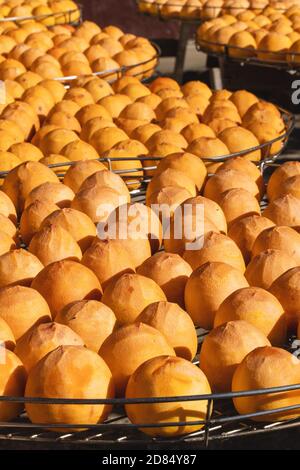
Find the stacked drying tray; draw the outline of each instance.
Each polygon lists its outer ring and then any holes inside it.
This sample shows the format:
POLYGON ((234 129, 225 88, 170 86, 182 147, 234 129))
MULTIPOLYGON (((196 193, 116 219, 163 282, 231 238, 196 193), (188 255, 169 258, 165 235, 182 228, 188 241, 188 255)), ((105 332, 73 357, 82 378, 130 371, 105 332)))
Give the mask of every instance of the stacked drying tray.
POLYGON ((157 48, 144 38, 125 33, 115 26, 108 26, 102 29, 95 23, 86 21, 78 26, 66 25, 45 26, 42 22, 32 20, 19 23, 6 22, 1 25, 0 48, 0 79, 16 79, 27 71, 40 75, 46 79, 54 78, 63 81, 73 78, 78 75, 90 75, 94 73, 113 80, 124 74, 135 75, 142 79, 151 76, 157 64, 159 54, 157 48))
POLYGON ((141 12, 167 19, 200 20, 204 21, 210 19, 226 14, 236 16, 247 11, 251 10, 259 14, 266 8, 274 14, 282 11, 299 4, 299 0, 284 0, 282 1, 270 0, 186 0, 137 0, 138 7, 141 12))
POLYGON ((1 427, 11 433, 10 422, 20 440, 32 435, 44 442, 62 436, 75 441, 91 438, 106 443, 112 429, 117 439, 127 430, 133 439, 140 439, 139 428, 151 438, 163 436, 173 440, 185 435, 202 441, 219 421, 222 430, 231 422, 244 419, 230 411, 219 420, 219 400, 224 397, 210 392, 230 392, 233 374, 233 392, 250 389, 253 379, 259 388, 285 386, 280 396, 260 391, 247 398, 238 393, 233 402, 237 413, 268 421, 289 420, 299 417, 298 360, 283 348, 288 340, 287 329, 297 330, 297 303, 289 298, 298 299, 297 282, 299 252, 297 179, 300 172, 298 163, 288 163, 276 170, 268 186, 269 206, 262 216, 259 202, 265 193, 261 172, 251 160, 263 167, 282 151, 291 129, 290 116, 247 92, 212 91, 202 82, 191 82, 181 87, 172 79, 158 78, 147 87, 133 77, 124 77, 111 85, 97 77, 81 77, 67 90, 57 81, 41 79, 38 84, 27 88, 16 102, 4 106, 0 120, 8 140, 2 149, 2 161, 19 160, 4 180, 1 192, 0 333, 8 360, 1 364, 1 427), (192 221, 197 213, 197 206, 204 207, 204 221, 188 239, 177 239, 173 231, 176 214, 186 203, 192 207, 192 221), (150 219, 156 223, 138 237, 130 229, 127 238, 103 240, 96 236, 96 226, 111 224, 126 229, 150 219), (126 167, 125 184, 117 172, 132 159, 151 181, 147 187, 146 206, 131 199, 141 182, 134 171, 126 167), (164 214, 154 215, 151 204, 166 202, 171 208, 169 237, 163 230, 160 219, 164 214), (200 367, 192 363, 197 351, 196 326, 212 331, 206 338, 200 354, 200 367), (129 420, 114 423, 111 405, 123 405, 129 420), (202 236, 203 246, 192 252, 185 245, 202 236), (101 204, 113 206, 111 213, 98 212, 101 204), (27 416, 16 421, 24 406, 26 400, 27 416), (130 209, 129 219, 122 218, 124 205, 130 209), (261 381, 253 373, 253 363, 261 381), (291 289, 290 296, 281 295, 291 289))
POLYGON ((0 22, 19 21, 26 21, 34 19, 38 19, 46 25, 51 26, 55 24, 74 23, 79 22, 81 15, 81 7, 71 0, 15 0, 1 0, 0 5, 0 22))
POLYGON ((296 5, 286 10, 274 13, 268 8, 259 13, 250 10, 240 13, 236 18, 227 14, 203 23, 198 29, 197 34, 197 43, 200 48, 210 53, 225 55, 231 58, 239 60, 264 64, 285 65, 289 68, 297 69, 300 61, 299 57, 300 45, 299 21, 300 17, 300 6, 296 5))
MULTIPOLYGON (((0 117, 1 140, 0 149, 4 153, 1 160, 0 171, 10 170, 25 159, 40 160, 46 164, 64 164, 81 159, 104 157, 117 160, 111 163, 111 170, 128 170, 127 178, 135 180, 144 177, 143 168, 160 157, 187 151, 205 160, 210 173, 215 171, 221 161, 239 153, 259 163, 276 157, 283 149, 293 125, 292 116, 288 113, 244 90, 231 93, 226 90, 212 91, 203 82, 190 82, 181 87, 173 80, 168 78, 158 78, 148 86, 142 83, 135 77, 125 76, 111 85, 101 78, 92 76, 80 78, 72 82, 71 87, 67 89, 58 81, 45 79, 28 71, 15 80, 5 80, 8 104, 2 106, 0 117), (143 156, 143 164, 134 158, 143 156), (131 164, 123 158, 132 157, 131 164)), ((151 176, 151 172, 144 171, 146 175, 151 176)))

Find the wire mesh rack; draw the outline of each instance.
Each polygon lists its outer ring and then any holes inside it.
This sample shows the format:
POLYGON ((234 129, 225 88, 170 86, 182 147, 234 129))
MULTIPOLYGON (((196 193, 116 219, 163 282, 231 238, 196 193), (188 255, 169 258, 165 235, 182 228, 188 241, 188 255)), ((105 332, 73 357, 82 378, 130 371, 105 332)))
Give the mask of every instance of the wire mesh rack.
POLYGON ((183 5, 176 2, 176 0, 170 4, 168 4, 168 7, 173 8, 173 12, 168 13, 170 14, 165 13, 165 9, 163 4, 156 2, 151 2, 148 0, 136 0, 137 5, 139 12, 153 17, 157 17, 164 21, 167 20, 176 20, 185 22, 198 23, 202 21, 201 14, 201 10, 199 7, 194 9, 194 11, 189 13, 184 10, 182 12, 183 5))
MULTIPOLYGON (((264 416, 271 416, 280 413, 300 413, 300 384, 254 390, 202 395, 150 398, 127 399, 123 398, 105 399, 74 399, 0 396, 0 403, 27 403, 43 405, 113 405, 113 410, 108 419, 102 423, 94 424, 79 423, 75 425, 62 423, 34 424, 29 421, 24 411, 16 420, 9 422, 0 422, 0 444, 11 443, 27 443, 30 449, 36 446, 54 444, 56 449, 66 445, 73 448, 83 445, 87 447, 106 448, 112 449, 123 447, 149 446, 154 445, 156 449, 163 449, 172 445, 177 445, 179 449, 186 444, 192 444, 198 448, 207 448, 214 441, 222 441, 245 436, 249 437, 260 434, 296 428, 300 427, 300 418, 277 421, 274 416, 273 422, 264 422, 264 416), (173 421, 134 424, 129 421, 124 410, 125 405, 136 405, 166 403, 181 404, 186 403, 197 402, 206 402, 206 412, 202 419, 187 421, 173 421), (242 397, 256 397, 261 396, 267 399, 285 396, 289 393, 299 392, 299 403, 292 405, 240 415, 234 409, 232 399, 242 397), (179 429, 187 426, 195 427, 195 431, 185 435, 174 436, 169 438, 159 437, 151 437, 140 431, 141 428, 148 429, 171 428, 175 427, 179 429), (252 420, 260 418, 259 423, 252 420), (55 431, 59 425, 60 432, 55 431)), ((291 338, 286 349, 297 356, 300 355, 300 341, 291 338)), ((197 332, 200 346, 207 332, 198 328, 197 332)))
MULTIPOLYGON (((106 70, 92 73, 88 75, 105 79, 110 83, 112 83, 124 76, 128 75, 140 78, 141 80, 148 79, 153 77, 157 68, 161 54, 161 50, 159 46, 154 42, 150 40, 150 43, 155 50, 155 54, 148 59, 131 65, 106 70), (141 72, 141 68, 143 69, 141 72)), ((58 77, 54 80, 61 82, 67 86, 73 84, 71 83, 85 76, 73 75, 71 76, 58 77)))
POLYGON ((277 107, 280 111, 286 127, 284 132, 279 136, 267 142, 265 142, 257 146, 227 155, 211 158, 202 157, 203 161, 210 163, 217 163, 226 161, 235 157, 241 156, 245 156, 249 154, 253 151, 261 150, 263 157, 258 164, 262 166, 269 162, 276 161, 278 157, 282 154, 285 149, 288 142, 289 137, 294 128, 295 123, 295 119, 293 114, 286 110, 280 107, 277 107), (282 142, 282 146, 277 153, 272 153, 272 146, 278 142, 282 142))
MULTIPOLYGON (((156 169, 158 164, 163 157, 152 155, 133 157, 99 157, 98 161, 105 164, 109 170, 119 175, 123 178, 130 189, 138 184, 140 185, 140 189, 131 189, 132 195, 138 197, 145 194, 147 185, 151 179, 151 176, 156 169), (123 168, 117 168, 119 163, 123 163, 123 168), (132 165, 133 162, 137 162, 137 166, 132 165), (128 168, 124 163, 128 161, 128 168)), ((255 162, 262 170, 267 165, 276 161, 283 153, 287 145, 295 124, 295 119, 293 114, 282 108, 278 107, 281 113, 282 118, 285 124, 285 130, 278 137, 254 147, 237 152, 212 158, 204 157, 201 159, 206 163, 221 163, 239 156, 245 156, 250 153, 260 150, 263 156, 262 160, 255 162), (281 147, 276 153, 272 153, 272 146, 281 141, 281 147)), ((78 162, 75 161, 50 164, 47 166, 52 169, 57 173, 60 178, 63 178, 68 168, 78 162)), ((0 171, 0 179, 4 179, 9 172, 7 171, 0 171)))
MULTIPOLYGON (((110 405, 114 407, 108 418, 104 422, 92 425, 87 423, 70 424, 58 423, 39 424, 30 422, 24 410, 17 419, 10 422, 0 422, 0 447, 4 448, 22 445, 27 449, 52 447, 56 449, 65 448, 92 448, 96 449, 145 448, 165 449, 174 446, 178 449, 191 446, 198 449, 207 448, 212 444, 242 437, 251 438, 252 436, 293 429, 300 427, 300 418, 287 419, 283 421, 277 421, 275 416, 271 423, 263 420, 264 416, 286 413, 300 414, 300 382, 299 384, 275 387, 264 389, 204 395, 127 399, 123 398, 103 399, 77 399, 0 396, 0 403, 29 403, 43 405, 110 405), (144 404, 163 403, 184 404, 198 401, 206 402, 206 412, 201 418, 189 421, 141 423, 134 424, 129 421, 124 409, 127 404, 140 406, 144 404), (267 399, 280 397, 287 394, 299 392, 299 402, 293 405, 238 415, 234 408, 233 399, 238 397, 261 396, 267 399), (142 428, 182 428, 188 426, 194 427, 195 431, 187 434, 168 437, 151 437, 140 430, 142 428), (60 432, 56 431, 59 425, 60 432), (254 420, 260 418, 259 422, 254 420)), ((155 170, 160 157, 148 157, 131 157, 119 159, 111 158, 99 158, 99 161, 107 164, 108 168, 126 179, 125 173, 132 173, 129 178, 133 178, 135 173, 141 172, 141 167, 115 171, 112 164, 116 161, 128 161, 137 160, 143 165, 143 170, 155 170)), ((145 202, 145 191, 151 178, 144 175, 141 178, 141 188, 131 191, 132 201, 145 202)), ((279 166, 279 153, 276 158, 257 162, 263 176, 267 179, 269 171, 279 166)), ((300 358, 300 341, 291 335, 285 349, 300 358)), ((198 353, 205 337, 208 332, 197 327, 198 353)), ((53 168, 72 165, 76 162, 48 165, 53 168)), ((267 206, 268 202, 264 197, 261 203, 262 210, 267 206)), ((8 172, 1 172, 0 177, 4 178, 8 172)), ((222 162, 233 156, 224 156, 222 162)), ((195 359, 194 364, 198 365, 199 361, 195 359)), ((65 175, 63 170, 60 176, 65 175)))
POLYGON ((42 22, 49 19, 53 19, 54 21, 53 26, 54 24, 58 25, 69 24, 74 26, 80 24, 82 18, 83 8, 81 4, 77 4, 77 7, 69 10, 59 12, 55 12, 47 14, 26 16, 17 16, 0 18, 0 25, 4 23, 11 22, 21 23, 27 21, 33 20, 42 22))
POLYGON ((273 10, 279 13, 283 13, 289 9, 287 8, 276 5, 272 6, 271 3, 262 7, 235 5, 220 4, 217 0, 215 5, 205 5, 205 3, 200 6, 198 4, 188 4, 180 3, 176 0, 167 3, 163 3, 155 0, 154 1, 148 0, 136 0, 137 6, 140 12, 150 16, 158 17, 163 20, 177 20, 185 22, 200 22, 213 19, 225 14, 236 16, 240 13, 247 11, 252 11, 258 14, 263 12, 264 8, 271 5, 273 10))
POLYGON ((280 51, 276 52, 251 48, 235 46, 206 40, 196 36, 196 46, 197 50, 208 54, 208 55, 223 59, 224 60, 236 62, 242 64, 250 64, 263 67, 275 68, 293 73, 300 73, 300 53, 285 51, 286 52, 280 51), (258 56, 258 54, 265 54, 265 58, 263 59, 258 56))
MULTIPOLYGON (((107 169, 122 177, 131 193, 131 197, 134 202, 145 202, 147 186, 151 179, 160 161, 165 157, 146 155, 148 156, 116 157, 99 157, 97 160, 105 165, 107 169), (124 169, 117 168, 121 162, 124 169), (136 161, 137 165, 133 165, 136 161), (127 161, 128 167, 126 165, 127 161)), ((286 126, 285 131, 278 137, 269 141, 242 151, 212 158, 204 157, 201 159, 206 163, 222 163, 233 158, 240 157, 259 150, 265 155, 260 161, 253 162, 258 166, 262 172, 267 168, 274 164, 281 156, 288 144, 289 138, 294 128, 295 122, 294 115, 282 108, 278 107, 286 126), (280 141, 282 144, 278 152, 272 154, 271 150, 273 145, 280 141)), ((77 163, 77 161, 71 161, 67 162, 58 163, 46 165, 54 171, 55 171, 59 178, 63 179, 68 169, 77 163)), ((0 180, 5 178, 9 172, 7 171, 0 171, 0 180)))

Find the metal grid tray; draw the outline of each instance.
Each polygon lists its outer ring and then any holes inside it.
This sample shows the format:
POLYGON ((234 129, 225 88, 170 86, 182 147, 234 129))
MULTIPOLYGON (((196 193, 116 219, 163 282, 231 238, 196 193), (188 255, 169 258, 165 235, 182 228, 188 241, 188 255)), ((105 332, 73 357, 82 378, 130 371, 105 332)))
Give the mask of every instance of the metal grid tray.
POLYGON ((260 50, 229 45, 202 39, 196 36, 196 46, 197 50, 206 53, 211 56, 217 57, 242 64, 250 64, 259 66, 279 69, 293 73, 300 72, 300 53, 296 53, 286 52, 286 60, 282 60, 283 52, 272 52, 264 50, 260 50), (273 60, 263 60, 256 56, 257 52, 272 54, 276 58, 273 60), (240 52, 241 57, 236 57, 232 55, 234 50, 240 52), (216 49, 220 50, 212 50, 212 48, 216 49))
MULTIPOLYGON (((296 428, 300 427, 300 418, 286 421, 269 423, 251 421, 252 417, 300 409, 300 397, 297 405, 279 408, 272 411, 238 415, 234 409, 232 402, 233 397, 250 396, 300 390, 300 384, 296 385, 231 393, 222 393, 207 395, 172 397, 165 397, 154 399, 89 399, 60 399, 12 397, 0 396, 0 402, 5 402, 63 404, 109 404, 114 405, 113 411, 109 417, 104 423, 93 425, 81 423, 76 426, 59 424, 58 426, 66 431, 59 433, 50 430, 57 428, 57 424, 31 424, 24 412, 17 419, 11 422, 0 422, 0 444, 3 448, 23 445, 27 448, 47 448, 51 446, 57 449, 78 447, 103 449, 138 448, 149 448, 162 449, 175 447, 180 449, 190 445, 199 449, 208 447, 213 443, 241 437, 250 437, 256 435, 296 428), (204 400, 208 401, 206 419, 191 423, 179 422, 176 426, 196 425, 203 424, 203 429, 183 436, 167 438, 158 437, 152 438, 139 431, 138 427, 149 427, 174 426, 174 423, 152 424, 146 424, 133 425, 128 419, 124 411, 124 404, 137 404, 158 402, 159 403, 204 400), (69 428, 87 429, 84 431, 75 432, 69 428)), ((143 178, 142 188, 131 192, 133 201, 144 202, 147 183, 149 179, 143 178)), ((285 349, 300 357, 300 341, 291 336, 285 349)), ((279 166, 278 162, 271 160, 258 163, 264 177, 270 168, 279 166)), ((207 331, 198 328, 197 333, 199 349, 207 331)), ((144 169, 152 170, 156 168, 157 157, 143 157, 148 161, 153 160, 154 165, 149 165, 144 169)), ((98 159, 110 165, 114 159, 98 159)), ((261 204, 262 208, 266 207, 267 202, 265 198, 261 204)), ((140 171, 140 168, 127 170, 128 171, 140 171)), ((196 359, 194 363, 199 364, 196 359)))
MULTIPOLYGON (((154 48, 156 52, 153 56, 145 61, 139 62, 135 64, 127 66, 122 66, 118 68, 112 69, 91 73, 87 76, 93 76, 106 79, 107 81, 111 83, 117 80, 126 75, 136 76, 140 76, 142 72, 132 73, 132 71, 137 67, 149 65, 149 68, 143 71, 143 75, 152 74, 146 79, 150 79, 155 73, 156 69, 158 65, 161 54, 161 50, 159 46, 154 42, 150 40, 150 43, 154 48), (117 78, 110 78, 111 75, 117 75, 117 78), (154 61, 156 61, 154 66, 150 64, 154 61)), ((71 76, 58 77, 53 80, 59 81, 67 85, 69 85, 74 81, 84 76, 75 75, 71 76)))
MULTIPOLYGON (((216 18, 226 13, 236 15, 240 12, 245 11, 253 11, 264 10, 264 8, 243 7, 227 6, 205 6, 198 7, 194 15, 188 16, 175 12, 168 14, 164 14, 164 8, 166 5, 155 2, 151 2, 148 0, 135 0, 138 8, 139 12, 148 16, 157 17, 164 21, 173 20, 177 20, 183 22, 199 23, 216 18)), ((182 8, 186 5, 179 4, 176 0, 173 0, 172 3, 168 3, 167 7, 178 7, 182 8)), ((271 7, 278 12, 284 13, 287 9, 274 6, 276 7, 271 7)))
MULTIPOLYGON (((159 59, 161 55, 161 49, 155 42, 149 41, 152 46, 155 50, 155 54, 150 58, 132 65, 96 72, 91 73, 87 76, 93 76, 103 78, 110 82, 116 81, 125 75, 139 76, 141 73, 132 73, 132 70, 137 67, 150 65, 143 71, 143 75, 151 74, 152 75, 146 78, 151 78, 155 73, 155 71, 159 63, 159 59), (116 74, 117 78, 112 79, 109 77, 116 74), (151 65, 153 61, 156 61, 154 66, 151 65)), ((30 19, 38 21, 51 17, 56 17, 64 15, 66 19, 66 21, 62 23, 58 23, 59 25, 70 24, 75 26, 80 24, 82 21, 82 16, 83 8, 81 4, 78 4, 78 10, 72 10, 45 15, 34 16, 30 17, 22 17, 0 18, 0 24, 10 21, 19 22, 30 20, 30 19), (78 11, 80 14, 80 18, 76 22, 71 21, 71 15, 78 11)), ((82 77, 82 75, 74 75, 70 76, 55 77, 54 79, 67 85, 82 77)))
MULTIPOLYGON (((145 192, 146 185, 150 181, 150 177, 147 176, 147 172, 155 170, 159 161, 164 157, 154 156, 147 156, 137 157, 99 157, 99 162, 106 164, 107 168, 123 177, 130 190, 130 185, 136 185, 136 182, 129 182, 133 178, 139 181, 142 189, 132 191, 132 195, 136 195, 141 192, 145 192), (118 170, 114 170, 114 162, 120 162, 129 161, 127 162, 137 161, 143 165, 135 168, 126 168, 118 170), (144 173, 141 175, 138 173, 144 173)), ((244 156, 255 151, 260 150, 264 151, 264 158, 257 163, 262 170, 265 166, 277 160, 283 153, 288 143, 289 138, 295 126, 295 118, 293 114, 283 108, 277 107, 280 111, 286 127, 285 131, 278 137, 262 144, 242 151, 212 158, 203 157, 202 160, 208 163, 220 163, 229 160, 238 156, 244 156), (271 154, 272 145, 278 141, 282 141, 282 146, 279 152, 271 154)), ((65 168, 74 165, 76 161, 66 162, 51 164, 47 167, 54 169, 58 172, 59 177, 63 177, 66 171, 65 168), (57 171, 61 168, 61 172, 57 171)), ((4 179, 9 172, 7 171, 0 171, 0 179, 4 179)))
POLYGON ((0 18, 0 23, 12 22, 21 23, 25 21, 31 20, 40 21, 50 18, 54 18, 63 17, 65 20, 56 24, 61 25, 65 24, 78 25, 82 20, 82 16, 83 8, 81 4, 77 4, 77 9, 68 10, 60 12, 55 12, 48 14, 38 15, 26 16, 22 16, 8 17, 0 18), (76 13, 80 14, 76 21, 72 20, 72 15, 76 13))
MULTIPOLYGON (((59 424, 59 428, 66 430, 60 433, 50 430, 57 428, 58 424, 31 424, 24 412, 18 419, 8 423, 0 422, 0 445, 5 443, 26 443, 31 449, 36 445, 45 445, 54 444, 56 449, 63 448, 66 444, 70 448, 82 445, 101 449, 109 447, 111 449, 130 446, 134 448, 138 446, 148 447, 154 445, 156 450, 176 445, 178 449, 187 444, 192 444, 198 448, 207 448, 214 441, 222 441, 245 436, 249 437, 259 434, 285 430, 300 427, 300 418, 270 423, 262 422, 253 422, 250 418, 300 409, 300 397, 299 404, 275 409, 271 411, 263 411, 242 415, 238 415, 234 409, 231 398, 238 397, 253 396, 300 390, 300 384, 296 385, 230 393, 222 393, 207 395, 172 397, 129 399, 53 399, 48 398, 0 397, 0 402, 5 402, 57 404, 109 404, 114 406, 113 411, 109 417, 104 423, 92 425, 81 423, 77 425, 69 425, 59 424), (125 404, 160 403, 207 400, 207 408, 206 419, 192 422, 181 421, 174 426, 198 425, 203 424, 203 429, 183 436, 167 438, 156 437, 152 438, 139 431, 139 427, 173 427, 175 423, 151 424, 140 423, 134 426, 127 418, 123 408, 125 404), (74 428, 81 429, 85 427, 85 431, 74 432, 74 428)), ((298 356, 300 354, 299 341, 291 339, 286 349, 298 356)), ((204 330, 198 329, 199 346, 206 334, 204 330)))
MULTIPOLYGON (((180 15, 174 13, 169 15, 164 15, 163 10, 164 5, 155 2, 151 3, 147 0, 136 0, 136 2, 139 13, 149 16, 158 18, 164 21, 173 20, 181 21, 182 22, 197 23, 197 24, 202 22, 201 13, 202 11, 199 7, 197 15, 189 16, 180 15), (148 11, 146 7, 151 6, 152 11, 148 11)), ((174 0, 174 3, 167 5, 176 7, 180 5, 174 0)))

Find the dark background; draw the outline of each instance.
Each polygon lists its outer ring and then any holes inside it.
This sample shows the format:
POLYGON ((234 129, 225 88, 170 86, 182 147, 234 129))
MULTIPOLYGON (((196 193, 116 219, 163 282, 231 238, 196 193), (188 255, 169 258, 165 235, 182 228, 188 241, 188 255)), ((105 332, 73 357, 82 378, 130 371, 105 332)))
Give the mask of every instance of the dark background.
POLYGON ((163 38, 177 38, 178 34, 178 27, 177 23, 173 21, 167 22, 160 21, 156 18, 147 17, 147 16, 139 14, 135 0, 81 0, 79 1, 83 6, 83 13, 84 19, 88 19, 97 23, 101 26, 106 26, 112 24, 118 26, 128 32, 138 35, 145 36, 152 39, 163 38))

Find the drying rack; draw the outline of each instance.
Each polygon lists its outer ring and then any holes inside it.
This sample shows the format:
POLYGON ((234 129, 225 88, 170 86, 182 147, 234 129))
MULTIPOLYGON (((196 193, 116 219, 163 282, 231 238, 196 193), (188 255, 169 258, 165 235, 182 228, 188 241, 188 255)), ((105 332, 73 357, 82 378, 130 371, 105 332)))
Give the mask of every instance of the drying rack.
POLYGON ((297 112, 293 105, 297 104, 291 98, 294 88, 293 82, 299 78, 300 72, 300 53, 286 52, 286 60, 282 60, 283 53, 261 50, 258 52, 273 54, 271 60, 263 60, 256 55, 257 50, 249 48, 244 48, 216 42, 204 40, 196 35, 196 46, 197 50, 205 53, 210 57, 217 59, 219 68, 212 70, 211 78, 215 89, 224 88, 238 89, 241 85, 254 93, 262 94, 271 93, 269 99, 279 99, 280 104, 297 112), (268 89, 264 88, 264 83, 268 83, 268 89))
MULTIPOLYGON (((195 11, 194 15, 186 16, 177 12, 170 14, 164 14, 164 4, 160 4, 156 2, 150 2, 147 0, 136 0, 138 11, 145 15, 158 18, 162 21, 178 21, 180 25, 179 39, 174 73, 174 77, 178 82, 182 82, 184 70, 184 65, 188 41, 195 26, 199 26, 202 22, 216 18, 225 13, 229 13, 234 15, 242 11, 256 11, 256 8, 246 8, 230 6, 231 7, 221 6, 208 6, 200 7, 195 11)), ((172 4, 168 4, 169 7, 183 7, 183 5, 179 5, 175 0, 173 0, 172 4)), ((283 12, 287 10, 276 7, 274 9, 279 12, 283 12)), ((203 50, 204 52, 211 52, 203 50)))
MULTIPOLYGON (((0 448, 51 449, 135 449, 201 449, 236 438, 247 437, 298 428, 300 427, 300 418, 279 422, 256 422, 251 419, 281 412, 300 410, 300 384, 295 385, 229 393, 216 393, 207 395, 130 399, 61 399, 0 396, 0 403, 6 402, 73 405, 96 404, 113 404, 113 411, 105 422, 92 425, 84 423, 74 425, 58 424, 64 432, 58 433, 53 430, 57 428, 57 424, 31 424, 24 411, 16 420, 9 422, 0 422, 0 448), (139 423, 135 425, 130 422, 124 411, 124 405, 129 404, 184 402, 188 401, 207 401, 207 411, 204 419, 192 422, 182 421, 178 423, 139 423), (238 397, 265 395, 272 393, 282 393, 290 391, 299 391, 299 404, 278 408, 268 412, 262 411, 255 413, 240 415, 234 410, 232 399, 238 397), (180 427, 189 425, 198 426, 203 425, 201 429, 186 435, 168 438, 147 436, 138 428, 180 427), (74 428, 81 429, 74 433, 74 428)), ((150 180, 146 175, 147 170, 155 170, 161 157, 144 157, 112 158, 98 158, 110 169, 126 179, 126 173, 133 173, 127 178, 132 179, 135 173, 141 172, 141 167, 121 170, 113 170, 114 161, 128 161, 137 160, 143 165, 146 161, 148 166, 143 166, 144 175, 140 178, 141 187, 131 191, 132 201, 144 203, 147 185, 150 180)), ((267 154, 263 160, 257 163, 263 175, 271 167, 280 165, 277 161, 284 150, 294 125, 293 115, 280 108, 287 129, 280 137, 255 148, 229 155, 218 157, 217 161, 223 162, 236 156, 241 156, 258 149, 269 149, 278 139, 283 141, 282 150, 275 155, 267 154)), ((285 349, 300 357, 300 341, 291 336, 285 349)), ((196 328, 199 350, 207 331, 196 328)), ((66 167, 77 162, 65 162, 61 164, 48 165, 52 168, 66 167)), ((0 178, 4 178, 8 172, 0 172, 0 178)), ((262 200, 262 209, 268 202, 262 200)), ((216 161, 216 159, 202 159, 208 161, 216 161)), ((59 176, 64 177, 65 170, 59 176)), ((130 190, 130 181, 127 182, 130 190)))
POLYGON ((196 42, 196 48, 201 51, 213 56, 227 60, 244 64, 251 64, 264 67, 268 67, 286 71, 295 74, 300 72, 300 53, 286 52, 286 60, 282 60, 283 52, 273 52, 265 50, 259 50, 251 48, 246 48, 210 41, 197 37, 196 42), (257 55, 257 53, 265 53, 273 56, 275 59, 266 60, 260 59, 257 55), (238 53, 239 57, 234 56, 238 53))
MULTIPOLYGON (((195 9, 194 15, 185 15, 175 12, 171 14, 164 14, 164 5, 157 2, 149 2, 149 0, 136 0, 137 5, 139 12, 151 16, 158 17, 163 20, 168 20, 173 19, 171 20, 197 21, 201 21, 201 13, 202 9, 200 8, 195 9)), ((178 7, 182 8, 184 6, 176 2, 176 0, 173 0, 172 4, 168 4, 168 7, 178 7)))
POLYGON ((55 19, 60 18, 59 22, 55 23, 57 25, 69 24, 75 26, 81 24, 82 18, 83 8, 81 4, 77 4, 77 8, 72 9, 60 12, 55 12, 47 14, 40 15, 24 16, 20 16, 8 17, 0 18, 0 23, 13 22, 20 23, 31 20, 38 21, 42 21, 51 18, 55 19), (78 17, 74 20, 72 17, 78 13, 78 17))
MULTIPOLYGON (((185 5, 175 0, 167 4, 166 3, 162 4, 156 1, 142 0, 135 0, 140 13, 150 16, 158 17, 163 20, 169 20, 190 21, 188 20, 200 22, 213 19, 227 13, 235 16, 239 13, 246 11, 263 11, 267 6, 262 8, 222 5, 224 6, 216 5, 211 5, 207 6, 205 5, 197 6, 189 5, 188 8, 194 8, 194 12, 186 13, 184 12, 185 5), (165 7, 175 8, 175 10, 169 13, 165 13, 165 7), (177 7, 179 11, 176 11, 177 7)), ((284 12, 288 9, 286 8, 275 6, 273 9, 278 12, 284 12)))
MULTIPOLYGON (((152 46, 155 50, 155 54, 150 58, 146 60, 132 65, 126 66, 122 66, 118 68, 112 69, 91 73, 87 76, 92 77, 92 76, 105 79, 109 82, 112 83, 124 76, 128 75, 133 76, 139 77, 143 75, 145 79, 151 79, 155 73, 156 69, 158 65, 161 54, 161 50, 159 46, 153 41, 149 41, 152 46), (134 69, 143 66, 150 66, 141 73, 141 71, 134 73, 134 69), (113 78, 109 78, 112 76, 117 76, 113 78), (152 63, 155 62, 155 64, 152 63)), ((69 85, 80 78, 84 77, 84 75, 75 75, 71 76, 58 77, 53 80, 59 81, 65 84, 65 85, 69 85)))
MULTIPOLYGON (((74 405, 101 404, 113 405, 113 411, 107 420, 100 424, 89 425, 85 423, 75 425, 59 424, 64 431, 60 433, 50 430, 57 428, 58 424, 32 424, 24 413, 16 420, 6 423, 0 422, 0 448, 17 446, 21 444, 29 449, 40 448, 48 448, 52 445, 56 449, 72 448, 116 449, 135 449, 139 448, 156 449, 170 449, 175 446, 181 449, 193 447, 194 449, 208 448, 211 444, 242 437, 246 437, 297 428, 300 426, 300 418, 283 421, 265 422, 256 422, 251 419, 282 412, 290 412, 298 410, 300 415, 300 384, 255 390, 225 393, 215 393, 208 395, 150 398, 128 399, 59 399, 23 397, 0 397, 0 402, 74 405), (139 423, 135 425, 130 422, 124 412, 124 404, 165 403, 191 402, 192 401, 207 401, 206 418, 191 422, 183 421, 176 423, 169 422, 161 423, 139 423), (252 396, 264 396, 274 393, 281 393, 299 390, 299 402, 295 405, 277 408, 270 411, 261 411, 240 415, 235 411, 232 402, 232 398, 252 396), (156 437, 151 437, 141 432, 139 428, 181 427, 188 426, 195 426, 204 425, 201 429, 186 435, 168 438, 156 437), (77 427, 80 431, 74 432, 77 427)), ((299 341, 291 338, 286 348, 296 356, 300 356, 299 341)), ((200 346, 207 332, 198 328, 197 332, 200 346)))
MULTIPOLYGON (((164 157, 150 155, 137 157, 99 157, 98 160, 106 165, 109 170, 121 176, 126 182, 129 188, 134 185, 140 184, 140 188, 132 190, 132 197, 140 197, 145 195, 146 188, 151 178, 147 175, 157 169, 158 162, 164 157), (129 164, 128 168, 114 170, 114 163, 123 162, 131 162, 138 161, 138 167, 133 167, 129 164), (133 178, 135 181, 131 181, 133 178)), ((278 158, 282 155, 288 143, 291 134, 295 125, 295 119, 293 114, 283 108, 278 107, 285 125, 285 129, 281 135, 269 141, 253 147, 237 152, 212 158, 204 157, 201 159, 207 163, 221 163, 233 158, 240 156, 245 156, 250 153, 261 150, 264 157, 256 164, 263 170, 266 165, 276 162, 278 158), (278 152, 272 154, 272 146, 280 140, 283 144, 278 152)), ((77 163, 75 161, 65 162, 47 165, 57 172, 59 177, 63 178, 67 168, 77 163)), ((4 179, 9 172, 3 170, 0 174, 0 179, 4 179)))
MULTIPOLYGON (((161 49, 154 41, 148 41, 155 50, 155 54, 148 59, 131 65, 90 73, 88 76, 93 76, 106 79, 109 83, 115 81, 126 75, 141 77, 144 79, 149 79, 153 77, 157 68, 161 54, 161 49), (134 69, 142 66, 146 67, 145 70, 134 73, 134 69), (115 78, 110 78, 111 76, 115 76, 115 78)), ((21 23, 24 21, 32 20, 41 21, 42 19, 46 19, 50 17, 56 17, 65 16, 65 22, 56 23, 60 25, 67 24, 78 26, 82 21, 83 6, 77 3, 78 7, 77 9, 45 15, 22 17, 0 18, 0 24, 10 21, 21 23), (79 19, 75 21, 72 21, 72 15, 77 12, 79 13, 79 19)), ((80 78, 81 78, 85 75, 71 75, 67 76, 57 77, 53 79, 68 85, 80 78)))
MULTIPOLYGON (((149 155, 137 157, 99 157, 98 161, 104 164, 111 171, 122 177, 126 183, 130 191, 133 202, 145 202, 145 198, 147 186, 151 179, 150 174, 157 169, 158 164, 163 157, 149 155), (128 162, 128 168, 114 170, 114 163, 123 162, 128 162), (131 163, 135 161, 139 163, 136 167, 132 167, 131 163), (132 187, 138 185, 138 188, 132 189, 132 187)), ((259 150, 263 152, 264 156, 259 162, 255 162, 263 172, 266 166, 276 162, 285 150, 295 125, 295 119, 292 113, 282 108, 278 107, 280 111, 286 127, 284 132, 276 138, 254 147, 238 152, 212 158, 203 157, 202 160, 206 163, 221 163, 239 156, 244 156, 248 154, 259 150), (271 151, 273 144, 281 141, 282 145, 279 151, 273 154, 271 151)), ((54 170, 61 179, 65 176, 66 168, 78 163, 75 161, 50 164, 47 166, 54 170)), ((0 179, 4 179, 9 172, 7 171, 0 171, 0 179)))

